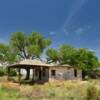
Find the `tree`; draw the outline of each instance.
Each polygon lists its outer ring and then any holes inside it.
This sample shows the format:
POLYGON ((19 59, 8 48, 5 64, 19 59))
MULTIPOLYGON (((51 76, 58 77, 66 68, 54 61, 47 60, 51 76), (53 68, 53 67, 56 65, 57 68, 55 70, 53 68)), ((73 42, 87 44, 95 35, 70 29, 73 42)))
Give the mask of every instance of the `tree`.
POLYGON ((99 66, 100 66, 100 65, 99 61, 94 52, 90 51, 89 49, 83 48, 77 49, 69 45, 65 44, 61 45, 59 49, 55 50, 56 49, 49 49, 47 52, 47 54, 49 61, 58 62, 60 63, 58 64, 68 64, 79 68, 82 69, 83 77, 84 78, 86 74, 88 75, 92 74, 90 73, 99 66))
POLYGON ((76 48, 73 47, 73 46, 66 44, 62 44, 64 45, 61 45, 59 49, 60 59, 60 63, 63 64, 67 64, 74 65, 74 61, 75 63, 74 59, 75 60, 74 56, 75 58, 74 54, 75 55, 77 51, 76 48))
MULTIPOLYGON (((20 58, 23 59, 32 59, 39 58, 40 60, 40 57, 46 47, 47 47, 51 44, 51 40, 49 39, 45 39, 42 35, 42 34, 37 32, 33 32, 29 35, 27 36, 25 33, 21 32, 17 32, 13 33, 11 37, 10 42, 11 45, 14 50, 15 52, 16 50, 16 54, 19 55, 20 58)), ((30 73, 29 69, 25 69, 27 70, 27 74, 26 79, 29 79, 29 75, 30 73)))
POLYGON ((57 63, 58 62, 60 57, 59 53, 56 49, 50 48, 49 48, 46 53, 47 57, 47 62, 50 63, 57 63))
POLYGON ((82 48, 78 50, 76 56, 77 60, 76 61, 76 66, 77 66, 82 69, 83 73, 83 78, 84 78, 86 74, 89 75, 90 75, 93 70, 100 66, 100 63, 94 52, 90 51, 91 50, 84 48, 82 48))
POLYGON ((8 63, 13 63, 11 62, 16 61, 16 55, 9 45, 8 45, 1 43, 0 44, 0 61, 3 63, 7 62, 8 63))
POLYGON ((60 49, 59 47, 56 51, 56 49, 52 49, 51 47, 51 49, 49 48, 46 53, 47 57, 47 61, 48 59, 50 63, 50 61, 53 62, 57 63, 58 62, 60 64, 68 64, 72 65, 74 62, 74 56, 76 52, 76 49, 73 47, 69 45, 65 44, 64 44, 60 46, 60 49))

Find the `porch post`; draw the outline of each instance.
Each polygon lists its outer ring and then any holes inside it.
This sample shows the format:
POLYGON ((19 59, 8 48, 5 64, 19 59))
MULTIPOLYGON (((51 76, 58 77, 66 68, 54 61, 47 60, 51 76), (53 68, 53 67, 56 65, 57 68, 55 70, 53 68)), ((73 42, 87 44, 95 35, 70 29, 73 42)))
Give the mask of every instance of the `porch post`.
POLYGON ((9 77, 10 71, 10 67, 8 67, 7 70, 7 81, 9 81, 9 77))
POLYGON ((41 71, 41 81, 43 78, 43 69, 42 65, 40 69, 41 71))
POLYGON ((32 81, 34 81, 35 73, 35 69, 33 67, 32 71, 33 69, 32 81))
POLYGON ((18 68, 18 81, 20 85, 21 83, 21 77, 20 68, 18 68))

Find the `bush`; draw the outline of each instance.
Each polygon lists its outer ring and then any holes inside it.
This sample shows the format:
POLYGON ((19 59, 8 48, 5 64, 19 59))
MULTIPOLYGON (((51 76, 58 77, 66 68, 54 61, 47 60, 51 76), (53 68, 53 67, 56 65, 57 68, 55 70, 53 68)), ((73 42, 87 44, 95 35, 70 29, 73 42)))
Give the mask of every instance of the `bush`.
MULTIPOLYGON (((0 76, 3 76, 7 74, 7 69, 2 67, 0 69, 0 76)), ((16 76, 17 74, 15 69, 10 69, 10 76, 16 76)))
POLYGON ((0 69, 0 76, 2 76, 6 75, 6 69, 2 67, 0 69))
POLYGON ((10 89, 8 84, 8 87, 2 86, 1 84, 0 89, 0 100, 32 100, 28 98, 30 97, 27 96, 23 96, 21 93, 20 95, 20 91, 16 89, 11 88, 10 89))
POLYGON ((95 86, 91 85, 89 87, 88 85, 87 92, 87 100, 100 100, 99 92, 95 86))
POLYGON ((10 76, 16 76, 17 74, 15 69, 10 69, 10 76))

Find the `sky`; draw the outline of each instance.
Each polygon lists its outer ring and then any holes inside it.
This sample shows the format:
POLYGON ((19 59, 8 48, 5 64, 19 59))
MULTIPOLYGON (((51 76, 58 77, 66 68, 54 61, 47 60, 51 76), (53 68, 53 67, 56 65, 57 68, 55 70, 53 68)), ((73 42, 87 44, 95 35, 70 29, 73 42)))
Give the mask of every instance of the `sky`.
POLYGON ((42 33, 44 37, 49 38, 51 38, 53 41, 51 47, 56 48, 60 45, 64 43, 73 45, 74 47, 81 48, 88 48, 91 50, 95 51, 97 56, 100 58, 100 0, 0 0, 0 42, 2 42, 7 43, 11 34, 17 31, 22 31, 26 33, 26 34, 30 34, 33 31, 42 33))

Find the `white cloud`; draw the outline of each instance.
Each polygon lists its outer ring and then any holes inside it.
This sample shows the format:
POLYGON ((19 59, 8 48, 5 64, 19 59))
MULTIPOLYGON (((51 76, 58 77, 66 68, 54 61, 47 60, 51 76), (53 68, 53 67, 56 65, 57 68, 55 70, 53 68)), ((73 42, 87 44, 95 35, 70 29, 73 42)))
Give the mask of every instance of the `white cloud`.
POLYGON ((84 30, 83 28, 77 28, 79 29, 75 30, 75 32, 78 36, 79 35, 83 34, 84 30))
POLYGON ((98 58, 100 59, 100 47, 96 47, 94 48, 90 48, 89 50, 95 53, 98 58))
POLYGON ((96 52, 96 50, 90 48, 89 50, 92 52, 96 52))
POLYGON ((98 53, 100 53, 100 47, 99 47, 94 50, 98 53))
POLYGON ((71 11, 70 9, 69 17, 68 15, 65 21, 64 26, 65 28, 69 23, 74 15, 81 9, 86 2, 86 0, 77 0, 77 2, 73 5, 71 11))
POLYGON ((100 47, 96 47, 89 50, 93 51, 92 52, 96 53, 96 55, 100 58, 99 54, 100 56, 100 47))
POLYGON ((71 6, 70 12, 65 21, 64 22, 64 23, 61 28, 61 30, 67 30, 67 28, 69 25, 69 24, 71 21, 73 17, 73 15, 74 17, 76 13, 83 7, 87 0, 77 0, 77 3, 76 1, 72 7, 71 6))
POLYGON ((70 33, 66 30, 68 29, 63 28, 62 31, 63 33, 64 31, 65 35, 68 35, 70 33))
POLYGON ((89 25, 88 25, 84 27, 80 27, 75 30, 75 34, 80 36, 81 35, 86 34, 92 27, 89 25))
POLYGON ((49 34, 51 35, 55 35, 57 33, 55 32, 50 32, 49 34))

